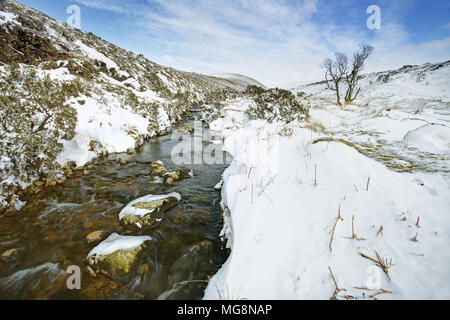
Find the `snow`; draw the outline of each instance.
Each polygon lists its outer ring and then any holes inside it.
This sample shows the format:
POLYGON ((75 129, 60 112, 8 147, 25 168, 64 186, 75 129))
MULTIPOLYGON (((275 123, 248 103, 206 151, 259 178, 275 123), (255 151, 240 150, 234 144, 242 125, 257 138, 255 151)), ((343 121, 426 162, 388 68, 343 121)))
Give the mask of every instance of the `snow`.
POLYGON ((111 97, 111 104, 106 105, 99 103, 96 99, 85 97, 76 100, 85 100, 85 105, 75 103, 74 107, 76 108, 78 115, 78 120, 75 132, 75 137, 69 141, 64 141, 64 151, 58 155, 58 163, 63 164, 69 161, 75 161, 79 166, 83 165, 97 156, 98 152, 89 151, 91 141, 98 141, 110 153, 119 153, 135 147, 135 137, 129 133, 134 131, 148 136, 148 120, 141 116, 123 107, 111 97))
POLYGON ((108 238, 103 241, 89 252, 87 259, 91 257, 108 255, 113 253, 119 250, 123 250, 127 251, 132 250, 142 245, 145 241, 149 241, 153 239, 152 237, 148 236, 121 236, 116 233, 112 233, 108 238))
POLYGON ((9 12, 1 11, 0 12, 0 25, 4 25, 10 23, 20 25, 20 24, 17 20, 17 15, 14 14, 9 12))
POLYGON ((141 218, 148 214, 153 212, 155 210, 140 209, 133 206, 139 203, 151 202, 154 201, 161 200, 173 197, 180 201, 182 196, 178 193, 174 192, 169 194, 163 195, 153 195, 151 194, 137 199, 128 204, 120 213, 119 216, 119 220, 121 220, 126 216, 133 215, 141 217, 141 218))
POLYGON ((262 121, 248 121, 243 113, 251 102, 241 99, 233 100, 223 110, 220 118, 210 124, 211 129, 222 132, 225 150, 233 156, 233 162, 223 174, 222 199, 224 226, 221 235, 228 240, 227 247, 232 250, 228 260, 212 279, 205 293, 204 299, 331 299, 335 290, 329 266, 341 290, 336 296, 340 299, 370 299, 382 289, 392 292, 378 295, 376 299, 450 299, 450 287, 446 284, 450 276, 450 228, 450 189, 448 153, 449 148, 448 87, 444 88, 449 67, 426 76, 423 82, 416 82, 415 78, 401 73, 398 77, 409 84, 390 86, 386 84, 375 86, 352 105, 338 108, 319 87, 300 88, 317 94, 310 97, 313 104, 310 123, 321 123, 326 130, 311 130, 301 123, 289 125, 293 130, 292 136, 279 134, 286 126, 282 123, 269 124, 262 121), (376 259, 376 252, 384 259, 392 260, 388 276, 371 261, 362 257, 361 253, 376 259), (403 170, 396 167, 409 161, 420 166, 403 170), (337 222, 330 249, 330 239, 339 210, 343 220, 337 222), (315 142, 321 138, 331 138, 335 141, 315 142), (352 238, 352 219, 356 235, 352 238))
POLYGON ((228 73, 220 73, 222 74, 217 74, 211 75, 211 76, 223 79, 231 80, 243 85, 245 87, 249 85, 254 85, 267 89, 267 87, 261 83, 256 80, 246 76, 238 74, 228 73))
POLYGON ((90 47, 86 45, 81 41, 77 40, 73 43, 78 46, 81 51, 88 57, 91 59, 101 61, 105 63, 108 69, 115 68, 118 72, 120 69, 116 63, 112 60, 96 50, 96 49, 90 47))
POLYGON ((420 149, 425 150, 429 152, 440 153, 450 153, 450 128, 442 125, 426 125, 422 127, 415 130, 410 131, 405 137, 404 142, 413 146, 420 149))

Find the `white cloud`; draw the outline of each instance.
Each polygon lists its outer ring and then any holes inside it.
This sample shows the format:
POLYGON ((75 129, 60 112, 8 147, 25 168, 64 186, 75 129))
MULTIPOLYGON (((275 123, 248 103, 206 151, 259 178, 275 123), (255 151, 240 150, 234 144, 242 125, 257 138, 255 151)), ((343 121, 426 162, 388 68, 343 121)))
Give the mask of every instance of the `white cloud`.
MULTIPOLYGON (((160 63, 184 70, 210 74, 234 72, 250 76, 270 86, 285 83, 315 81, 322 78, 321 62, 326 57, 332 55, 335 50, 351 54, 358 46, 359 42, 370 42, 376 49, 374 56, 369 61, 367 71, 377 71, 404 65, 446 60, 449 55, 448 38, 427 43, 411 44, 409 32, 389 18, 390 23, 383 25, 381 30, 371 31, 362 26, 337 25, 319 18, 327 12, 321 8, 328 5, 324 0, 300 0, 296 1, 282 0, 197 0, 189 3, 184 0, 146 0, 147 5, 137 7, 131 1, 124 5, 132 13, 130 17, 137 28, 135 32, 143 34, 156 45, 151 48, 156 51, 146 52, 148 56, 160 63)), ((89 6, 120 12, 125 12, 119 0, 74 0, 89 6)), ((365 9, 360 15, 366 16, 365 9)))
POLYGON ((122 3, 121 5, 119 1, 113 0, 71 0, 73 1, 88 7, 116 12, 122 13, 126 13, 130 12, 126 9, 126 5, 122 3))

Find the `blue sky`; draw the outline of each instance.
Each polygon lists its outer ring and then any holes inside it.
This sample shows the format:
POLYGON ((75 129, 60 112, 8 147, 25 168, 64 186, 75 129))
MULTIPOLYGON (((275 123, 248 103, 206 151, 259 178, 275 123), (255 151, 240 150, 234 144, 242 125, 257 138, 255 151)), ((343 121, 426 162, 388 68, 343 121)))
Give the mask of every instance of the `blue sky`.
POLYGON ((368 62, 366 71, 377 71, 400 67, 406 64, 417 64, 450 60, 450 0, 242 0, 27 0, 18 0, 63 22, 70 16, 66 12, 67 6, 75 4, 81 8, 81 26, 83 30, 90 31, 115 44, 138 53, 142 53, 150 60, 183 70, 210 74, 230 72, 248 75, 270 86, 321 80, 323 75, 320 65, 324 58, 338 51, 350 54, 363 42, 372 44, 377 50, 368 62), (381 10, 381 30, 369 30, 365 24, 370 15, 365 12, 370 5, 378 5, 381 10))

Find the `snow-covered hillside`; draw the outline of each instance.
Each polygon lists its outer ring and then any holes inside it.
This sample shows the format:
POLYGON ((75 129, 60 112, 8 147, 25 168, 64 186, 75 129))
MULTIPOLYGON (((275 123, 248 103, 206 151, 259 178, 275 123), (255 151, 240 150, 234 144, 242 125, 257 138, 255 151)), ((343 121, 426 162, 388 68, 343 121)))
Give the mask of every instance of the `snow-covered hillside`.
POLYGON ((266 89, 267 87, 258 81, 249 77, 237 74, 227 73, 223 73, 225 74, 215 74, 210 76, 214 77, 229 80, 233 82, 234 83, 238 83, 245 87, 252 85, 258 86, 263 88, 266 89))
POLYGON ((212 279, 204 296, 208 299, 449 299, 450 251, 448 244, 450 240, 450 198, 449 161, 450 149, 449 100, 450 63, 402 68, 404 69, 365 76, 362 82, 362 93, 352 106, 337 107, 332 94, 321 84, 305 86, 296 89, 311 105, 309 122, 271 123, 261 120, 249 121, 244 113, 255 102, 242 98, 230 100, 219 118, 210 124, 211 128, 221 132, 224 138, 224 147, 235 159, 223 176, 222 201, 225 225, 222 234, 228 241, 231 254, 224 266, 212 279))
POLYGON ((9 197, 34 183, 48 185, 61 182, 64 178, 62 167, 70 161, 80 166, 101 154, 126 151, 131 148, 139 147, 146 138, 165 132, 170 125, 179 119, 180 114, 199 102, 212 92, 228 88, 240 91, 245 90, 247 86, 241 82, 179 71, 153 63, 142 56, 115 46, 90 33, 85 33, 11 0, 2 1, 0 13, 0 85, 2 89, 0 115, 1 122, 0 137, 0 203, 5 206, 7 201, 18 202, 9 197))

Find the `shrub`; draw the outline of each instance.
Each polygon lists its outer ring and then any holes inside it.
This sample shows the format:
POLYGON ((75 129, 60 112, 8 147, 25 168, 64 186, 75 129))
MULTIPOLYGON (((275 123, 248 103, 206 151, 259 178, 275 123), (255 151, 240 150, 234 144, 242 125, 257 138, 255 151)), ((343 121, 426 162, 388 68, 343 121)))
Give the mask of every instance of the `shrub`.
POLYGON ((51 80, 48 76, 42 79, 36 76, 36 72, 32 69, 27 71, 9 70, 5 80, 0 82, 0 89, 2 93, 0 97, 0 155, 4 164, 0 170, 0 179, 2 183, 0 187, 0 195, 10 195, 17 191, 18 186, 24 187, 36 179, 51 175, 57 175, 61 170, 56 162, 57 155, 63 149, 62 140, 69 140, 73 138, 77 119, 76 110, 66 103, 69 98, 78 96, 78 92, 71 90, 66 91, 66 87, 72 87, 72 85, 51 80))
POLYGON ((309 105, 304 104, 301 100, 289 91, 277 88, 266 90, 260 87, 250 85, 247 89, 245 93, 253 99, 255 103, 251 107, 247 109, 246 114, 249 119, 263 119, 271 123, 275 121, 280 121, 288 123, 296 120, 303 121, 309 119, 309 105))

